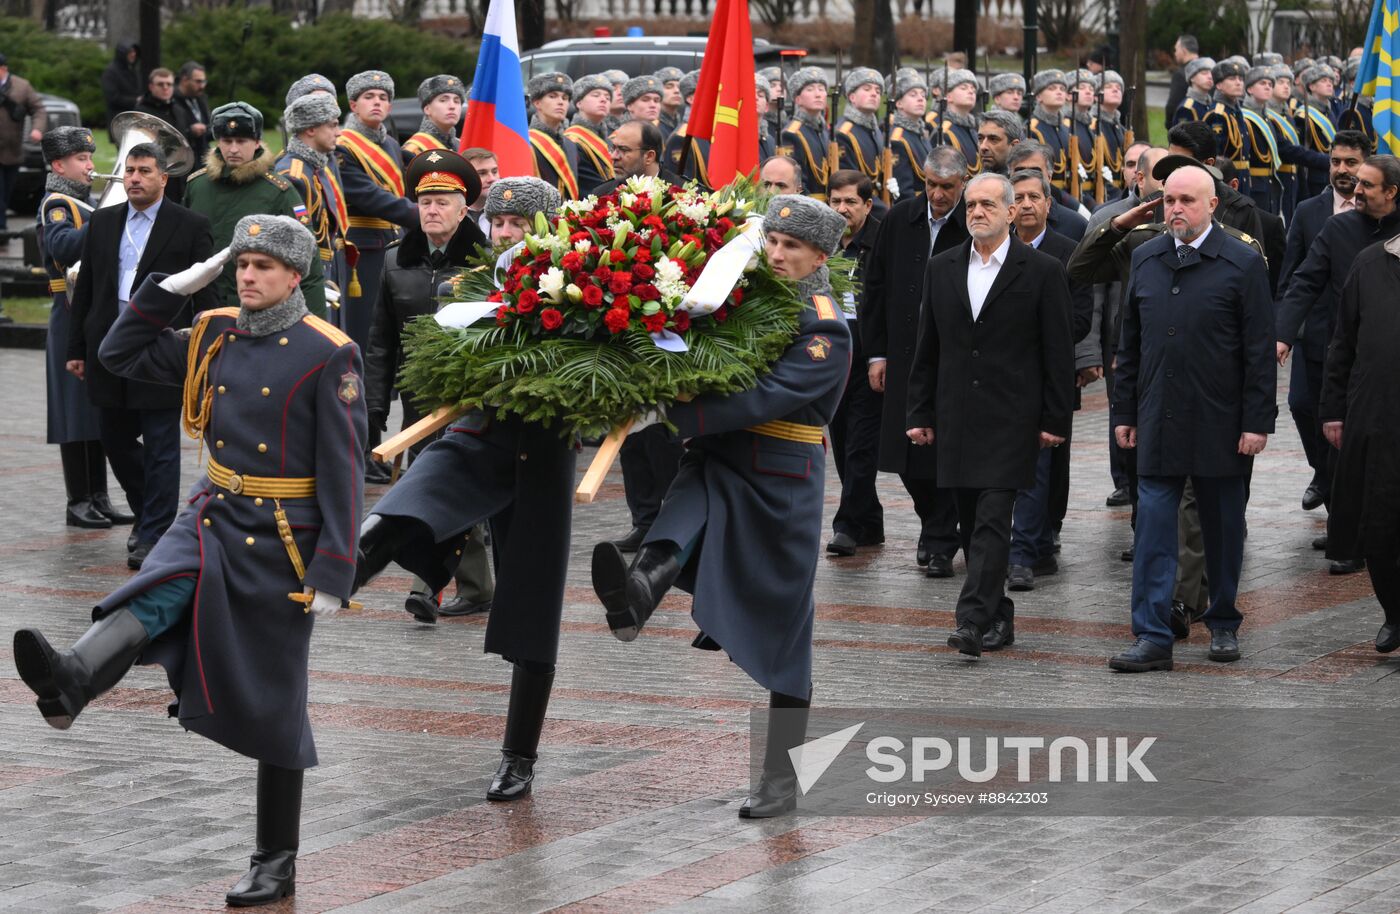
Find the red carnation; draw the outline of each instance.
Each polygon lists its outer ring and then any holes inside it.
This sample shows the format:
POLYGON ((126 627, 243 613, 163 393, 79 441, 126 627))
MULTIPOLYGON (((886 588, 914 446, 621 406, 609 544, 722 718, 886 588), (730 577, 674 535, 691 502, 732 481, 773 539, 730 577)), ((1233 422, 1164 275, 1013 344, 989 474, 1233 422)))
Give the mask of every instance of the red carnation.
POLYGON ((569 237, 570 244, 574 244, 580 241, 591 241, 591 235, 586 231, 579 231, 571 233, 569 237))
POLYGON ((716 322, 724 322, 728 316, 728 309, 726 306, 722 306, 712 313, 712 316, 716 322))
POLYGON ((503 301, 503 292, 500 290, 495 290, 488 294, 487 299, 488 302, 493 302, 498 303, 503 301))
POLYGON ((641 322, 648 332, 655 333, 661 332, 665 328, 666 316, 663 312, 657 312, 656 314, 648 315, 641 318, 641 322))
POLYGON ((541 252, 534 257, 533 262, 536 265, 546 265, 550 263, 552 259, 552 254, 546 250, 541 252))
POLYGON ((590 284, 582 288, 582 301, 586 308, 593 309, 598 308, 603 302, 604 295, 602 289, 595 285, 590 284))
POLYGON ((609 290, 616 295, 625 294, 631 291, 632 283, 632 275, 628 270, 610 274, 609 283, 609 290))
POLYGON ((606 264, 606 251, 604 257, 600 259, 600 264, 593 272, 593 276, 602 281, 606 282, 613 273, 606 264))
POLYGON ((632 293, 636 295, 642 302, 653 301, 658 301, 661 297, 657 288, 651 284, 647 283, 637 285, 632 289, 632 293))
POLYGON ((742 289, 737 287, 732 290, 731 297, 733 306, 738 306, 743 301, 744 293, 742 289))
POLYGON ((643 251, 639 249, 637 261, 632 270, 634 278, 644 281, 650 281, 655 275, 655 269, 643 262, 640 256, 643 251))
POLYGON ((563 324, 563 317, 560 311, 552 307, 543 309, 540 313, 540 321, 545 330, 552 331, 557 329, 563 324))
POLYGON ((672 318, 674 329, 678 332, 684 332, 689 329, 691 322, 690 314, 686 311, 677 311, 672 318))
MULTIPOLYGON (((651 262, 653 258, 650 248, 645 247, 639 247, 632 258, 636 264, 647 264, 651 262)), ((664 233, 660 233, 661 245, 666 245, 668 241, 667 237, 664 233)))
POLYGON ((495 318, 498 325, 503 326, 507 324, 508 320, 508 316, 511 312, 509 307, 503 304, 496 312, 495 318))
POLYGON ((540 296, 534 289, 525 289, 519 295, 516 302, 516 310, 521 314, 527 314, 532 313, 540 302, 540 296))
POLYGON ((579 270, 584 265, 583 256, 576 251, 570 251, 561 258, 560 266, 565 270, 572 272, 579 270))
POLYGON ((713 228, 707 230, 705 234, 706 241, 711 249, 716 249, 724 244, 724 239, 722 233, 713 228))
POLYGON ((630 313, 625 309, 612 308, 607 311, 604 320, 606 326, 611 333, 616 334, 623 332, 627 327, 630 321, 630 313))
POLYGON ((666 224, 661 218, 655 215, 649 215, 642 220, 642 226, 651 228, 655 231, 662 232, 666 232, 666 224))
POLYGON ((721 217, 716 224, 716 228, 722 233, 727 233, 734 227, 734 223, 727 217, 721 217))

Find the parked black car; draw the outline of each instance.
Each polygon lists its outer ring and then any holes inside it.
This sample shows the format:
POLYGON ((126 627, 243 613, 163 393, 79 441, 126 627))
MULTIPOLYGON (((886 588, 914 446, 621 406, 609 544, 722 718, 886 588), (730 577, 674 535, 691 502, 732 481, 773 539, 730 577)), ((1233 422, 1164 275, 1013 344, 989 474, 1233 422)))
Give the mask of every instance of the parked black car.
MULTIPOLYGON (((573 78, 617 68, 633 76, 653 73, 665 66, 675 66, 685 72, 699 68, 708 39, 704 37, 674 36, 643 36, 639 37, 578 38, 555 40, 521 54, 522 74, 526 82, 534 74, 560 70, 573 78)), ((762 38, 754 38, 755 69, 779 64, 781 52, 791 46, 774 44, 762 38)))

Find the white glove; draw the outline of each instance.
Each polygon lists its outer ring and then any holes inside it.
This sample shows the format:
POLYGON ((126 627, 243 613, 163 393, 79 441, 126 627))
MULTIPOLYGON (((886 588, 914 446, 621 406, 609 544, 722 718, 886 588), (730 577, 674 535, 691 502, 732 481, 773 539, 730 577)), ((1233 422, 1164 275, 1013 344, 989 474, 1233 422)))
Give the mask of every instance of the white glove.
POLYGON ((337 285, 333 282, 328 281, 325 285, 325 300, 328 307, 339 309, 341 294, 337 285))
POLYGON ((892 175, 887 182, 887 187, 891 198, 898 198, 900 194, 900 190, 896 179, 892 175))
POLYGON ((1109 166, 1105 165, 1101 169, 1101 173, 1105 182, 1112 182, 1115 178, 1113 171, 1109 166))
POLYGON ((231 257, 231 250, 226 247, 211 257, 177 273, 168 276, 159 282, 159 287, 174 294, 188 296, 203 289, 217 278, 231 257))
POLYGON ((634 434, 648 427, 659 423, 664 415, 664 411, 658 408, 657 410, 651 410, 636 417, 628 431, 628 435, 634 434))
POLYGON ((310 611, 320 618, 329 618, 335 615, 341 608, 342 600, 338 597, 317 591, 313 588, 305 587, 304 593, 311 595, 310 611))
POLYGON ((1089 177, 1088 173, 1082 162, 1078 166, 1078 174, 1081 181, 1087 181, 1089 177))

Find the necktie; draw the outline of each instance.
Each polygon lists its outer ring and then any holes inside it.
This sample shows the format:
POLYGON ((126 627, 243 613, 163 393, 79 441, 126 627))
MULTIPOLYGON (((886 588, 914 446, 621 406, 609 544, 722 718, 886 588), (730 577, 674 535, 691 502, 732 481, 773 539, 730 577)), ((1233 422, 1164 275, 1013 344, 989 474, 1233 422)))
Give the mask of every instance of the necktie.
POLYGON ((441 270, 446 265, 447 257, 444 251, 432 251, 429 256, 430 266, 435 271, 441 270))
POLYGON ((1191 258, 1194 250, 1190 245, 1182 244, 1177 246, 1177 253, 1180 265, 1186 265, 1191 258))

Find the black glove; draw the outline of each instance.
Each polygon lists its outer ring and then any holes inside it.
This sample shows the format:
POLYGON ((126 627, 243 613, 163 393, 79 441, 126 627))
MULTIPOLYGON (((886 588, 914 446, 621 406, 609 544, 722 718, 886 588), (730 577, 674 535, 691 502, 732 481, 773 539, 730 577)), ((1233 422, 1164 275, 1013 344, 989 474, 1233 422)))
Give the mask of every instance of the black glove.
POLYGON ((376 428, 383 432, 387 432, 387 412, 375 410, 367 412, 367 417, 368 423, 371 428, 376 428))

